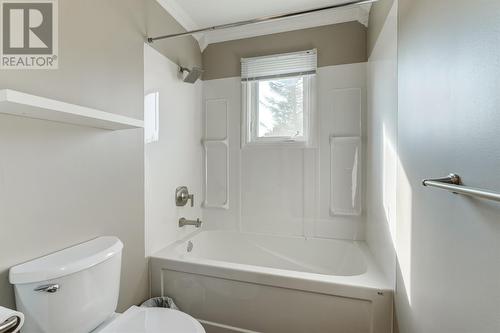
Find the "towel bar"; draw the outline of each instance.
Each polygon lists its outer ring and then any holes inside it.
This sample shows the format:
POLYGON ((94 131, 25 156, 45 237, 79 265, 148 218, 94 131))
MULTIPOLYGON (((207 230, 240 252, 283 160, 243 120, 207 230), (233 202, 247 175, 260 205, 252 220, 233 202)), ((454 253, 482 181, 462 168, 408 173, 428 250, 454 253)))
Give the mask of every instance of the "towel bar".
POLYGON ((423 186, 430 187, 434 187, 450 191, 456 194, 460 194, 472 196, 494 201, 500 202, 500 193, 498 193, 487 190, 465 186, 461 184, 461 179, 459 175, 453 173, 444 178, 432 179, 427 179, 422 182, 423 186))
POLYGON ((18 324, 18 317, 14 316, 2 323, 0 323, 0 333, 4 333, 11 332, 18 324))

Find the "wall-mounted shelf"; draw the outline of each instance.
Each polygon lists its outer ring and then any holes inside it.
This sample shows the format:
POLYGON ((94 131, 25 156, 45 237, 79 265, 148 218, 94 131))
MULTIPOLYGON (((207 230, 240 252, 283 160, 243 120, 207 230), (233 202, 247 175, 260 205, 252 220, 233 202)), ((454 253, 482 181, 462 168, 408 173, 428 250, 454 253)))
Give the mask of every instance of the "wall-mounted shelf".
POLYGON ((71 124, 96 128, 111 130, 118 130, 142 128, 144 127, 143 121, 136 119, 93 109, 46 98, 28 94, 13 90, 3 89, 0 92, 0 114, 5 114, 71 124))

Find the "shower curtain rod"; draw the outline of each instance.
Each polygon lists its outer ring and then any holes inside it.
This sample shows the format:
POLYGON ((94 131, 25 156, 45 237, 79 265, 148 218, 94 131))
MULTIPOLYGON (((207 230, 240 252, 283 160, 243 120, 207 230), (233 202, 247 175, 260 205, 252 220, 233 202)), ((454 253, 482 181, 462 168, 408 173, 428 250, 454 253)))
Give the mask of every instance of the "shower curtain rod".
POLYGON ((350 6, 367 4, 372 3, 379 0, 355 0, 339 4, 302 11, 285 14, 278 15, 259 18, 232 23, 219 25, 214 26, 180 33, 166 35, 155 37, 148 37, 147 39, 148 43, 152 43, 157 40, 167 39, 185 36, 190 35, 197 33, 213 31, 243 26, 252 24, 265 22, 288 18, 297 17, 317 12, 328 10, 338 9, 350 6))

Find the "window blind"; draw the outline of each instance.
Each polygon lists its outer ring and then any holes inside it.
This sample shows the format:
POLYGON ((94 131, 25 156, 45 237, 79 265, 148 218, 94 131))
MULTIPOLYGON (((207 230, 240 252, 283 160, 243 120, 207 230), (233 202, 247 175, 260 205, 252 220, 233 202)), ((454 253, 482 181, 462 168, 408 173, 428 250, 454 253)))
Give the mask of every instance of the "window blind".
POLYGON ((241 58, 241 73, 242 81, 250 81, 274 78, 303 75, 315 74, 317 69, 317 49, 312 49, 312 50, 290 53, 266 56, 261 57, 245 58, 241 58))

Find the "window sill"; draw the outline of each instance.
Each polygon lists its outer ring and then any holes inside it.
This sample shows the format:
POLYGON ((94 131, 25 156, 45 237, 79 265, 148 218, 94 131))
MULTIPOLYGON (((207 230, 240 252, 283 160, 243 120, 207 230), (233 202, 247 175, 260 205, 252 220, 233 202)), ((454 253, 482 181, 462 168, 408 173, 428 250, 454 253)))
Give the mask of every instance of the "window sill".
POLYGON ((292 140, 288 141, 282 140, 284 141, 265 141, 255 142, 255 141, 243 143, 242 148, 256 149, 261 148, 286 148, 284 149, 292 148, 301 149, 316 148, 308 142, 304 141, 296 141, 292 140))

